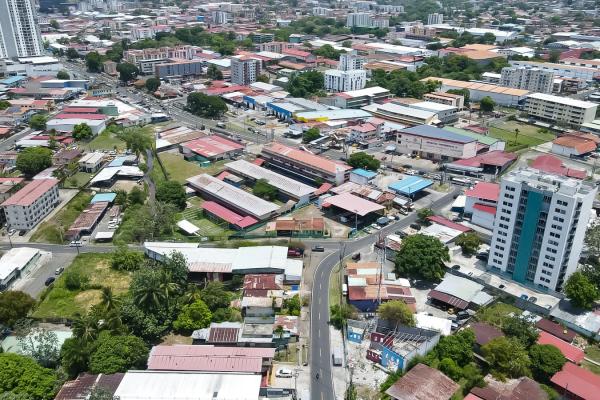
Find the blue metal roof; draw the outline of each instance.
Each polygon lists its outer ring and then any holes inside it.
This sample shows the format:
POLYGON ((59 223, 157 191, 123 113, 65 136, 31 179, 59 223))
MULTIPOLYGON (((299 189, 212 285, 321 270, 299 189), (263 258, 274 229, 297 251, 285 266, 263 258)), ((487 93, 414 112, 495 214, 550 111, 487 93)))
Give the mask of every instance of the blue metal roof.
POLYGON ((430 138, 451 141, 461 143, 468 143, 476 141, 476 139, 447 130, 439 128, 429 125, 419 125, 409 128, 404 129, 400 132, 403 132, 430 138))
POLYGON ((370 171, 360 168, 352 170, 352 173, 370 179, 376 176, 378 174, 375 172, 370 171))
POLYGON ((119 156, 121 157, 117 157, 109 163, 108 167, 119 167, 124 165, 124 163, 127 159, 127 157, 125 156, 119 156))
POLYGON ((434 184, 433 180, 426 179, 419 176, 409 176, 402 180, 389 185, 388 188, 400 194, 406 195, 410 196, 434 184))
POLYGON ((113 202, 116 197, 116 193, 110 192, 106 192, 108 193, 99 193, 94 196, 91 201, 92 204, 98 202, 102 202, 104 201, 109 202, 113 202))
POLYGON ((27 77, 25 76, 11 76, 0 81, 1 84, 10 85, 19 82, 27 77))

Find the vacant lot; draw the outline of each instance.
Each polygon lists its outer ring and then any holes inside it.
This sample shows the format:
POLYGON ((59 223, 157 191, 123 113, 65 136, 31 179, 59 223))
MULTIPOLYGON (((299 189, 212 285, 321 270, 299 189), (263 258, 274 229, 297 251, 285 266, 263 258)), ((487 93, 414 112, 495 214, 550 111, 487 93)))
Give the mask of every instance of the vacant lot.
POLYGON ((170 180, 174 180, 180 183, 185 183, 186 179, 192 176, 198 175, 205 172, 211 168, 201 168, 198 164, 184 160, 183 156, 173 153, 161 153, 159 156, 162 163, 166 170, 170 180))
POLYGON ((112 133, 107 130, 97 136, 84 147, 93 150, 125 150, 126 146, 124 142, 119 139, 112 133))
POLYGON ((67 205, 49 220, 40 224, 36 231, 31 237, 30 242, 60 244, 64 243, 64 234, 79 215, 84 208, 88 205, 92 198, 90 193, 82 191, 77 194, 67 205))
POLYGON ((90 173, 79 171, 72 176, 65 180, 64 187, 67 188, 84 188, 91 179, 94 174, 90 173))
POLYGON ((57 280, 34 312, 32 317, 40 319, 72 318, 75 314, 85 312, 92 306, 99 303, 101 292, 100 287, 110 287, 116 295, 125 293, 128 289, 131 278, 129 273, 113 270, 110 266, 111 254, 89 253, 84 253, 77 256, 73 262, 57 280), (65 278, 70 273, 78 273, 85 277, 89 280, 83 289, 73 290, 66 289, 65 278))
POLYGON ((507 121, 494 126, 490 126, 489 131, 490 136, 506 141, 506 150, 512 152, 535 146, 552 140, 556 137, 553 133, 540 131, 538 127, 514 121, 507 121), (518 135, 516 131, 518 128, 518 135))
POLYGON ((227 237, 235 232, 229 229, 228 224, 224 222, 220 223, 217 222, 204 217, 201 207, 202 201, 198 196, 187 200, 194 205, 193 207, 186 209, 181 214, 181 219, 186 219, 201 230, 197 233, 201 237, 206 237, 218 239, 223 237, 227 237))

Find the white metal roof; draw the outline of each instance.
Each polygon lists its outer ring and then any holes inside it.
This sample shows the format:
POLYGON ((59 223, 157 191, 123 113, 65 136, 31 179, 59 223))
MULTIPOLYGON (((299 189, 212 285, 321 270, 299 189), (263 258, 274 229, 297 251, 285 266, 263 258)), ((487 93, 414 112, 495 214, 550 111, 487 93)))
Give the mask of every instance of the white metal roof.
POLYGON ((287 177, 280 174, 244 160, 240 159, 226 164, 226 168, 256 180, 263 179, 267 180, 269 184, 275 187, 285 193, 290 194, 298 198, 314 193, 318 189, 287 177))
POLYGON ((543 93, 533 93, 528 96, 528 98, 532 98, 551 102, 559 104, 581 108, 586 108, 584 109, 598 107, 598 104, 566 97, 562 97, 543 93))
POLYGON ((26 247, 20 247, 18 248, 13 248, 7 251, 0 259, 0 281, 5 279, 16 270, 21 270, 39 253, 38 249, 26 247))
POLYGON ((149 400, 257 400, 259 395, 261 375, 255 374, 212 373, 166 372, 158 371, 130 371, 125 374, 115 393, 115 397, 124 400, 138 400, 142 399, 149 400))
POLYGON ((199 228, 190 222, 186 220, 182 220, 182 221, 177 222, 177 226, 184 231, 189 234, 194 234, 200 230, 199 228))
POLYGON ((418 328, 433 330, 440 332, 442 335, 447 336, 451 334, 451 326, 452 322, 449 319, 432 316, 427 315, 427 313, 422 312, 415 314, 415 326, 418 328))
POLYGON ((483 290, 483 285, 477 283, 468 279, 460 277, 450 274, 446 274, 443 281, 434 289, 440 292, 445 293, 461 299, 470 302, 483 290))

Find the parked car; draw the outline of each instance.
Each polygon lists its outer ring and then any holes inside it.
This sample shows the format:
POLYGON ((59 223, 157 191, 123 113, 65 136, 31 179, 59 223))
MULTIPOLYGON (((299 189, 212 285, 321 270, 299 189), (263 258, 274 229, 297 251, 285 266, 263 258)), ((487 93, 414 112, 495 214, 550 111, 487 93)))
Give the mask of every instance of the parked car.
POLYGON ((276 377, 287 378, 291 378, 293 375, 293 371, 289 369, 285 368, 279 368, 276 372, 276 377))
POLYGON ((60 267, 55 270, 55 275, 59 275, 64 271, 64 267, 60 267))
POLYGON ((455 270, 460 270, 460 265, 453 265, 451 268, 451 269, 457 271, 455 270))
POLYGON ((71 242, 70 242, 69 246, 72 247, 80 247, 84 244, 80 241, 73 241, 71 242))
POLYGON ((361 254, 359 253, 357 253, 353 255, 352 258, 353 261, 359 261, 361 258, 361 254))
POLYGON ((324 252, 324 247, 322 246, 313 246, 312 249, 313 252, 324 252))
POLYGON ((300 248, 288 248, 288 257, 302 257, 304 252, 304 250, 300 248))
POLYGON ((45 281, 45 286, 48 286, 52 284, 56 279, 54 276, 50 276, 52 277, 48 277, 45 281))
POLYGON ((467 319, 471 316, 470 315, 467 311, 458 311, 456 315, 460 321, 460 319, 467 319))
POLYGON ((396 231, 395 234, 401 238, 404 238, 408 236, 408 234, 406 232, 402 231, 396 231))
POLYGON ((419 229, 420 231, 421 227, 419 224, 415 223, 411 223, 410 225, 410 229, 411 228, 418 231, 419 229))

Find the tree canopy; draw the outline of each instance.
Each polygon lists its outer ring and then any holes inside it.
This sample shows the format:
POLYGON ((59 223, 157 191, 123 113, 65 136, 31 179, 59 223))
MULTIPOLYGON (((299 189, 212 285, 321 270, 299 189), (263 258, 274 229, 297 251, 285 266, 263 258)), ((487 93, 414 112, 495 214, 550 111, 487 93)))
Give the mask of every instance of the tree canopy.
POLYGON ((306 97, 315 95, 324 90, 324 75, 318 71, 307 71, 309 72, 297 73, 292 75, 289 80, 287 89, 292 97, 306 97))
POLYGON ((182 310, 173 324, 174 329, 185 332, 208 327, 210 325, 212 318, 212 314, 205 303, 201 300, 198 300, 191 304, 183 306, 182 310))
POLYGON ((56 78, 62 80, 66 80, 70 79, 70 74, 65 70, 61 70, 57 73, 56 78))
POLYGON ((52 150, 42 147, 30 147, 18 153, 16 161, 16 168, 27 176, 33 176, 52 165, 52 150))
POLYGON ((479 236, 475 232, 466 232, 459 235, 455 242, 462 249, 462 253, 468 256, 474 255, 477 251, 482 242, 479 236))
POLYGON ((304 132, 303 135, 303 143, 309 143, 321 137, 320 132, 320 130, 316 127, 312 127, 304 132))
POLYGON ((502 380, 509 378, 517 378, 530 375, 530 369, 531 361, 527 352, 519 340, 512 338, 502 337, 493 339, 481 348, 484 356, 490 365, 494 376, 502 380))
POLYGON ((28 122, 30 127, 35 130, 45 130, 46 128, 47 119, 46 115, 42 114, 35 114, 30 118, 28 122))
POLYGON ((583 309, 590 309, 600 296, 598 288, 592 283, 586 275, 579 271, 575 271, 568 279, 564 288, 564 292, 571 301, 572 304, 583 309))
POLYGON ((195 92, 188 95, 186 109, 193 114, 204 118, 217 119, 223 116, 227 109, 226 103, 218 96, 210 96, 199 92, 195 92))
POLYGON ((534 322, 533 319, 518 315, 513 315, 505 318, 502 323, 502 331, 508 336, 516 339, 527 349, 537 342, 539 334, 534 322))
POLYGON ((77 140, 87 139, 91 137, 92 137, 93 134, 91 128, 85 123, 81 123, 74 126, 72 133, 73 138, 77 140))
POLYGON ((133 80, 137 78, 137 77, 140 72, 138 68, 134 64, 128 63, 119 63, 116 68, 119 73, 119 79, 123 82, 128 82, 133 80))
POLYGON ((5 291, 0 293, 0 324, 5 325, 12 328, 18 320, 26 317, 35 304, 35 300, 29 295, 21 291, 5 291))
POLYGON ((152 93, 156 92, 161 85, 161 83, 160 79, 153 77, 147 79, 145 83, 145 87, 148 91, 152 93))
POLYGON ((32 399, 47 400, 53 399, 57 390, 58 382, 58 378, 53 370, 42 367, 29 357, 11 353, 0 353, 0 393, 10 393, 16 395, 26 396, 32 399))
POLYGON ((111 374, 119 372, 125 372, 130 369, 145 369, 148 356, 148 349, 142 339, 131 335, 112 335, 107 332, 103 332, 99 337, 97 342, 95 351, 91 354, 89 364, 90 372, 98 374, 98 373, 111 374))
POLYGON ((491 112, 493 111, 496 104, 494 100, 490 97, 486 96, 481 99, 480 104, 480 110, 486 112, 491 112))
POLYGON ((152 148, 153 144, 152 138, 144 128, 134 127, 130 127, 124 129, 120 131, 116 134, 117 137, 125 142, 128 149, 130 150, 138 156, 143 153, 147 150, 152 148))
POLYGON ((129 250, 127 246, 119 246, 116 251, 113 252, 111 262, 111 267, 117 270, 128 271, 134 271, 140 268, 140 267, 144 262, 144 256, 142 252, 133 251, 129 250))
POLYGON ((445 273, 445 266, 444 262, 450 261, 448 248, 441 242, 437 238, 421 234, 416 234, 403 239, 401 247, 397 254, 395 262, 395 272, 401 276, 405 276, 424 279, 430 281, 438 281, 442 279, 445 273))
POLYGON ((566 359, 558 348, 552 345, 546 345, 534 344, 529 350, 529 356, 531 360, 531 366, 534 378, 541 382, 549 382, 551 377, 556 373, 561 370, 563 366, 567 361, 566 359))
POLYGON ((368 154, 364 152, 355 152, 348 157, 347 163, 351 166, 355 168, 361 168, 373 171, 375 171, 379 169, 381 162, 372 155, 368 154))
POLYGON ((458 366, 462 367, 472 362, 474 358, 473 353, 473 348, 475 341, 475 336, 472 330, 468 329, 465 329, 453 335, 441 337, 435 349, 435 353, 439 359, 443 359, 448 358, 454 360, 458 366))
POLYGON ((86 66, 89 72, 98 73, 102 71, 102 58, 98 52, 94 51, 92 51, 87 54, 85 58, 86 62, 86 66))
POLYGON ((412 311, 407 305, 404 301, 398 300, 391 300, 393 301, 388 301, 382 304, 378 307, 378 313, 380 318, 386 320, 390 321, 396 325, 396 326, 401 325, 414 326, 415 324, 414 316, 412 311))
POLYGON ((341 54, 345 53, 347 51, 341 50, 337 50, 332 46, 328 44, 326 44, 314 50, 313 49, 313 54, 322 57, 334 60, 338 60, 341 54))
POLYGON ((179 182, 170 180, 161 182, 157 185, 156 192, 156 196, 157 200, 168 203, 172 204, 180 210, 184 210, 187 203, 185 189, 179 182))
POLYGON ((221 80, 223 79, 223 75, 216 65, 212 64, 210 64, 207 69, 207 77, 212 80, 221 80))

